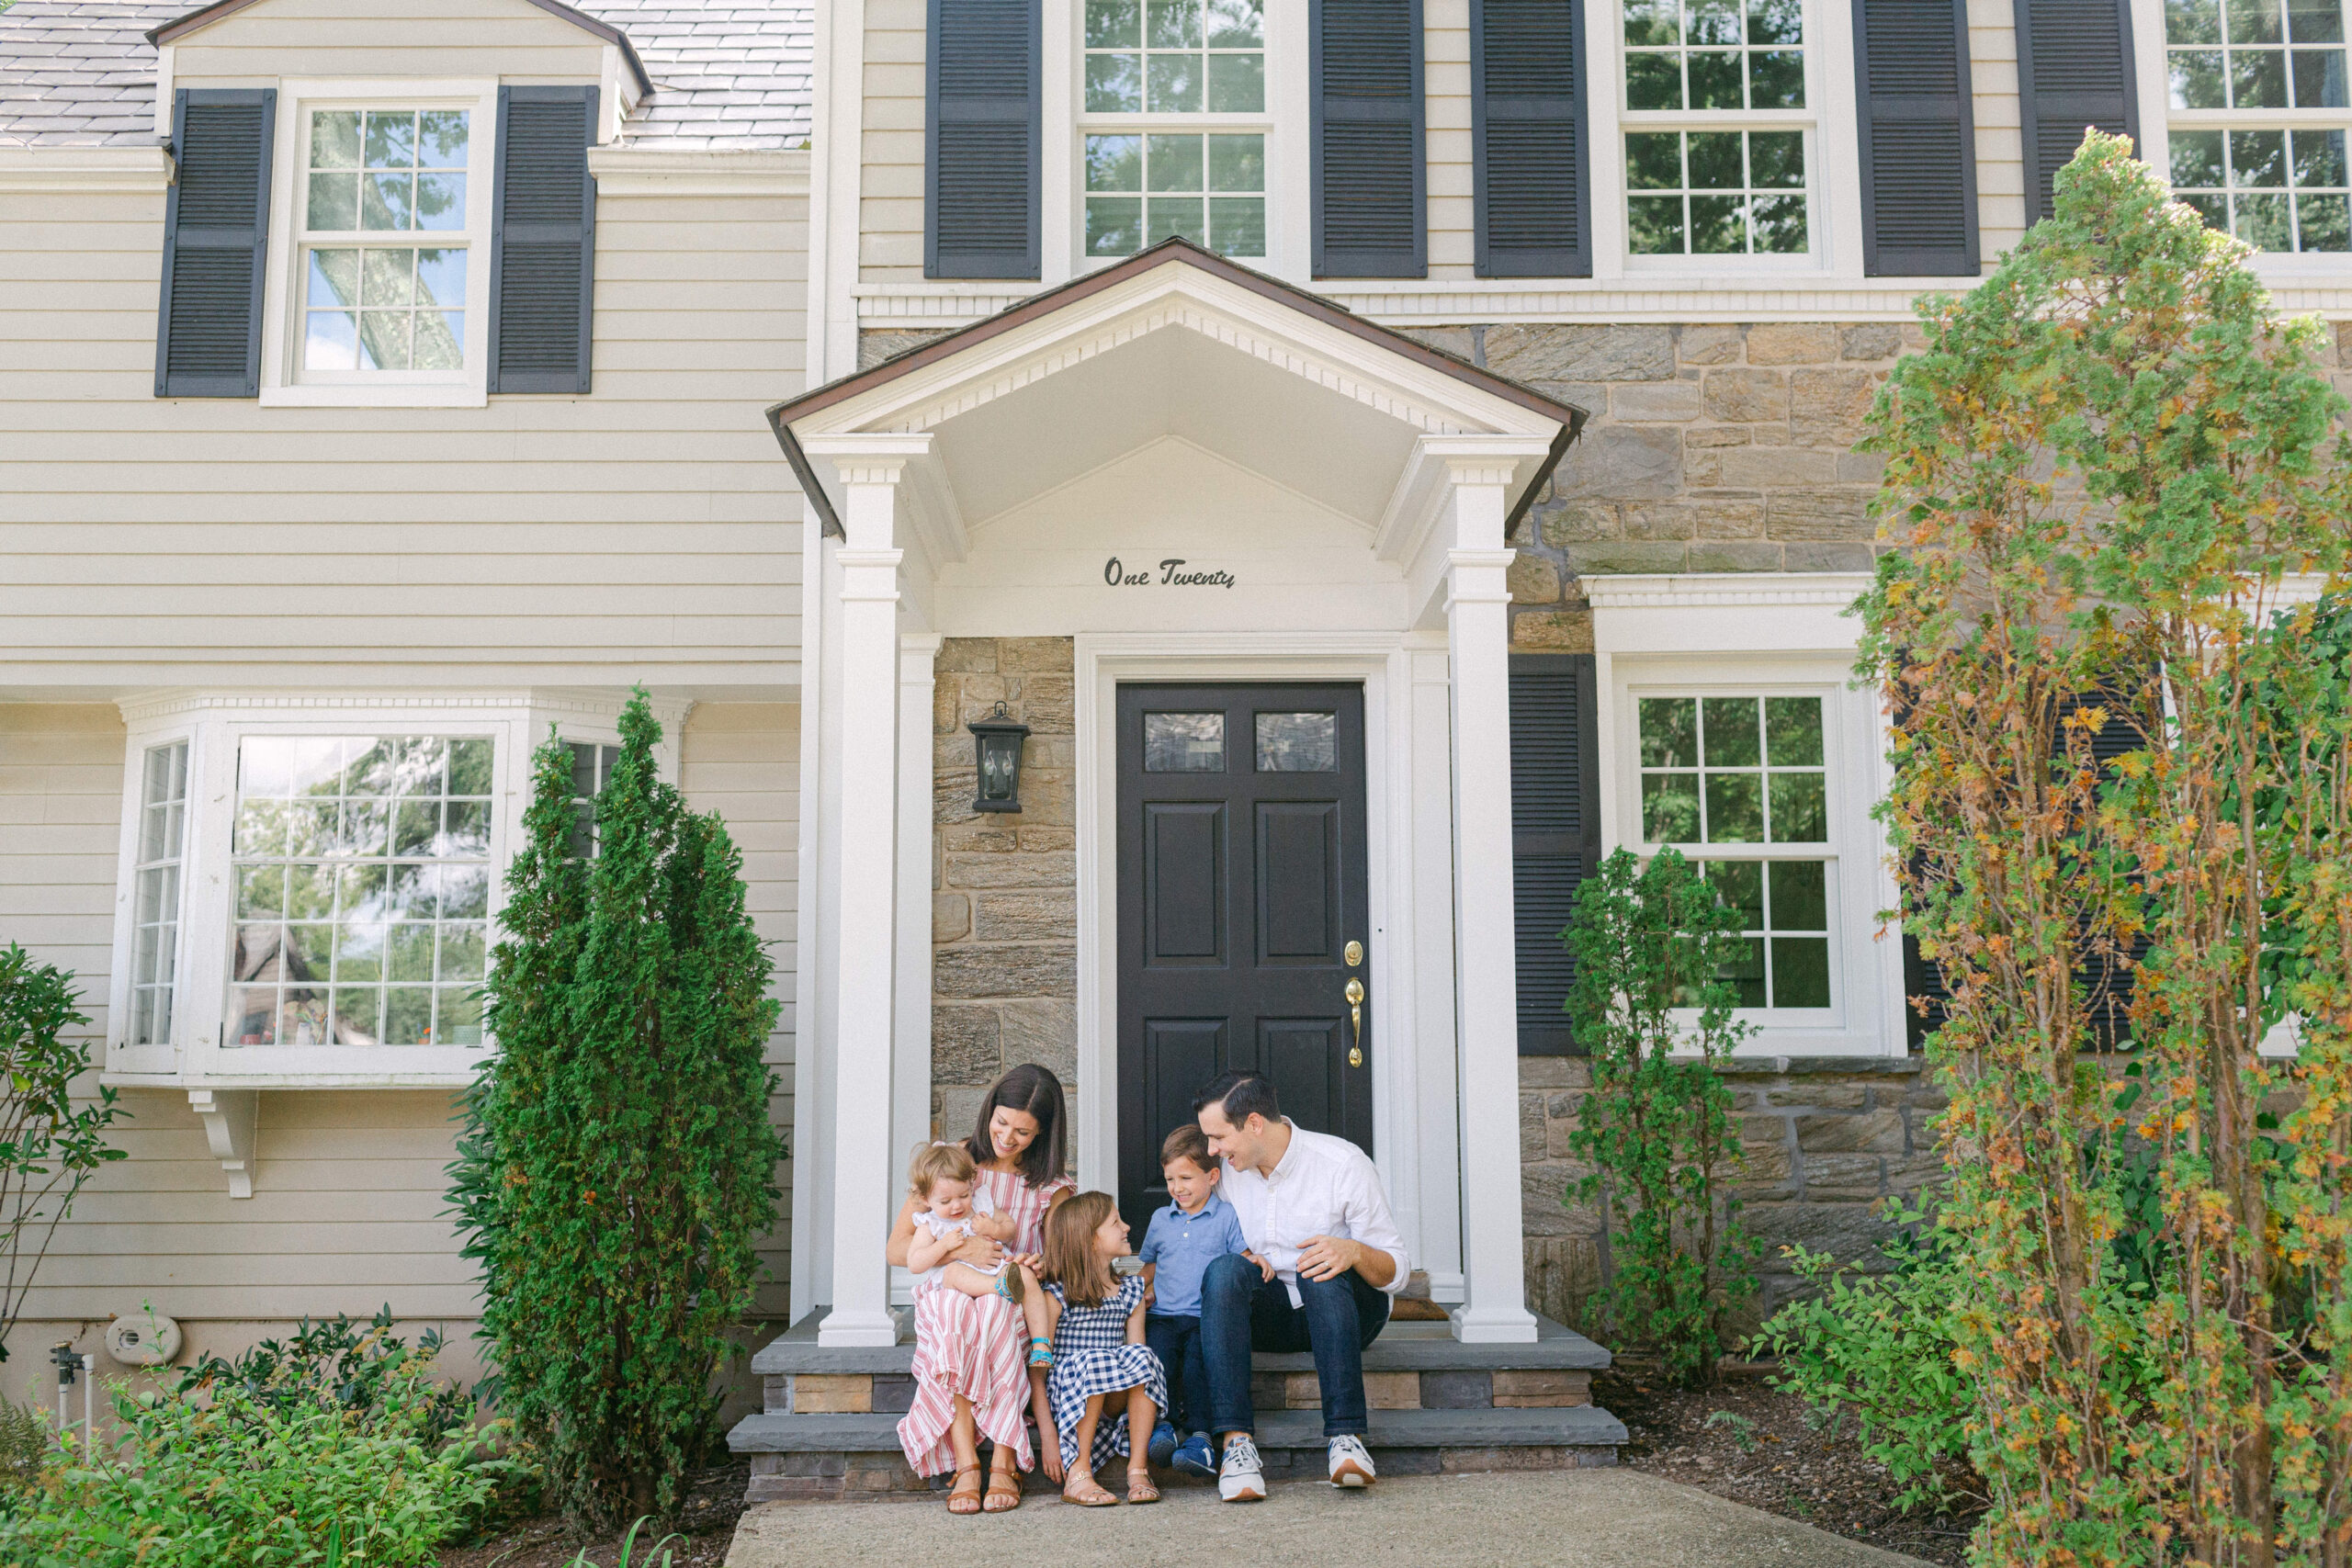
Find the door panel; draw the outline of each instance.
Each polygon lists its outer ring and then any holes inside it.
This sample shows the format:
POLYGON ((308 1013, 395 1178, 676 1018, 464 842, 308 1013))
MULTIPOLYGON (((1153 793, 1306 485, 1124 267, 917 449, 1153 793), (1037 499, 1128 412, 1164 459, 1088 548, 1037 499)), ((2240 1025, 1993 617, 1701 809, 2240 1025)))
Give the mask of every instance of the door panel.
POLYGON ((1350 942, 1369 945, 1362 687, 1339 684, 1122 685, 1117 702, 1120 1202, 1132 1224, 1166 1201, 1157 1152, 1166 1133, 1191 1119, 1193 1096, 1218 1072, 1254 1068, 1272 1077, 1285 1111, 1300 1126, 1333 1133, 1372 1148, 1369 1057, 1374 1047, 1374 998, 1363 1005, 1363 1066, 1348 1063, 1357 1038, 1343 991, 1351 977, 1370 982, 1366 966, 1345 962, 1350 942))

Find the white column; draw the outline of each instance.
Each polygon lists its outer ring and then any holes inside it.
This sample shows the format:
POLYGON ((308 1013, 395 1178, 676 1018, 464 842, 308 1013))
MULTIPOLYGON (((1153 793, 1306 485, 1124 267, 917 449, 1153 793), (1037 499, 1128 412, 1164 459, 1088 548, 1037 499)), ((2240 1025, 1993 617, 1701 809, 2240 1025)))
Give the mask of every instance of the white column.
MULTIPOLYGON (((931 632, 900 634, 899 710, 898 942, 891 1126, 888 1141, 896 1175, 917 1143, 929 1137, 931 1129, 933 799, 935 663, 944 638, 931 632)), ((890 1292, 895 1304, 911 1303, 912 1277, 894 1269, 890 1292)))
POLYGON ((1456 1027, 1459 1055, 1465 1302, 1451 1314, 1454 1336, 1464 1342, 1522 1343, 1536 1339, 1536 1322, 1524 1304, 1519 1140, 1514 908, 1510 758, 1508 570, 1514 555, 1502 542, 1512 470, 1508 462, 1464 459, 1448 463, 1446 615, 1453 705, 1452 746, 1456 1027))
POLYGON ((898 572, 903 553, 893 545, 904 457, 839 458, 845 541, 836 557, 841 573, 840 765, 841 783, 835 1061, 832 1309, 820 1325, 819 1343, 825 1347, 888 1347, 897 1342, 899 1325, 889 1308, 886 1252, 896 1160, 891 1148, 895 958, 897 946, 899 648, 898 572))

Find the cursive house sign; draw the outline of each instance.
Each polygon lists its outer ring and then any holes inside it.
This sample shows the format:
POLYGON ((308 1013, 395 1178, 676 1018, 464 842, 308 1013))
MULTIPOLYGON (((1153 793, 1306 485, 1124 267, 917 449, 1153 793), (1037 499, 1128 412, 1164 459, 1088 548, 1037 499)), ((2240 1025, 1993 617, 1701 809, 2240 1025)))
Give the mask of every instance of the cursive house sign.
POLYGON ((1126 571, 1119 557, 1107 558, 1103 570, 1103 577, 1107 586, 1172 586, 1233 588, 1236 581, 1231 573, 1224 570, 1185 570, 1188 561, 1181 558, 1163 558, 1158 563, 1156 578, 1150 569, 1131 573, 1126 571))

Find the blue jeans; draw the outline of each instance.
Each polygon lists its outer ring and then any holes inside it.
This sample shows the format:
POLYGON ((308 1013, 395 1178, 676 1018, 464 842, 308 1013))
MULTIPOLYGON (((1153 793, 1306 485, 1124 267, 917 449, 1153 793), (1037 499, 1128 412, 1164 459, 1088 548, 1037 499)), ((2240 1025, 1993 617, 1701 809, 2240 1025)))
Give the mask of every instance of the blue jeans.
POLYGON ((1294 1309, 1281 1280, 1262 1280, 1258 1266, 1237 1254, 1212 1260, 1203 1279, 1201 1332, 1209 1389, 1210 1431, 1254 1433, 1250 1358, 1253 1349, 1283 1354, 1312 1350, 1318 1380, 1326 1437, 1365 1434, 1369 1425, 1361 1357, 1389 1319, 1390 1298, 1352 1270, 1330 1281, 1297 1280, 1303 1303, 1294 1309))
POLYGON ((1168 1377, 1170 1407, 1164 1416, 1180 1435, 1206 1430, 1211 1406, 1200 1317, 1146 1313, 1146 1343, 1160 1359, 1168 1377))

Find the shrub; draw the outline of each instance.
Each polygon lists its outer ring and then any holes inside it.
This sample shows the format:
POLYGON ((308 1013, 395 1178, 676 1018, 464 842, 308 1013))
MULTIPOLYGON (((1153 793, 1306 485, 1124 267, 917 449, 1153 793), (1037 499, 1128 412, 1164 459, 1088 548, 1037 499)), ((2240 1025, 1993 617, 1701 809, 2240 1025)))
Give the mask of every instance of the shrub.
POLYGON ((1576 958, 1576 981, 1566 1006, 1577 1042, 1589 1053, 1592 1089, 1579 1101, 1571 1151, 1595 1168, 1571 1190, 1582 1201, 1602 1200, 1608 1219, 1608 1273, 1601 1314, 1618 1337, 1660 1355, 1667 1376, 1679 1382, 1708 1381, 1726 1343, 1726 1315, 1755 1291, 1751 1245, 1736 1221, 1741 1206, 1735 1185, 1742 1164, 1729 1089, 1715 1068, 1747 1032, 1733 1016, 1735 991, 1722 976, 1744 953, 1740 917, 1718 898, 1700 870, 1668 849, 1645 865, 1622 848, 1580 885, 1566 941, 1576 958))
POLYGON ((622 754, 594 809, 594 859, 574 856, 571 756, 558 740, 542 747, 488 984, 488 1023, 500 1047, 469 1095, 452 1193, 484 1280, 483 1331, 495 1369, 494 1399, 546 1456, 553 1500, 584 1525, 675 1514, 688 1472, 716 1436, 717 1373, 757 1282, 753 1241, 774 1223, 780 1142, 767 1118, 775 1082, 763 1055, 779 1009, 765 994, 772 967, 747 915, 739 854, 718 817, 694 815, 655 773, 659 728, 640 690, 621 719, 622 754))
POLYGON ((232 1359, 204 1355, 179 1373, 175 1391, 185 1396, 232 1386, 261 1405, 283 1414, 311 1404, 347 1411, 367 1426, 384 1416, 413 1423, 426 1442, 438 1442, 471 1421, 475 1400, 455 1383, 422 1385, 413 1373, 429 1368, 443 1346, 439 1331, 427 1328, 415 1350, 390 1331, 394 1321, 389 1303, 371 1319, 358 1325, 344 1314, 320 1324, 302 1320, 290 1342, 266 1338, 232 1359))
POLYGON ((206 1394, 113 1393, 112 1404, 122 1432, 110 1451, 71 1447, 42 1488, 0 1522, 0 1562, 37 1568, 286 1568, 323 1562, 331 1535, 339 1540, 344 1568, 430 1568, 440 1546, 468 1531, 519 1462, 487 1457, 484 1434, 432 1435, 435 1391, 425 1365, 411 1361, 383 1377, 380 1404, 366 1416, 316 1397, 269 1404, 234 1382, 216 1382, 206 1394))
POLYGON ((72 1086, 91 1066, 84 1047, 64 1038, 67 1029, 91 1021, 77 1010, 72 975, 59 968, 36 964, 20 944, 0 949, 0 1362, 7 1358, 7 1338, 59 1224, 80 1190, 100 1165, 127 1157, 125 1151, 107 1145, 105 1132, 122 1114, 114 1089, 98 1087, 95 1100, 76 1104, 72 1086))
POLYGON ((1923 303, 1927 351, 1899 364, 1873 412, 1869 446, 1888 459, 1879 506, 1892 545, 1864 601, 1863 676, 1892 695, 1894 784, 1884 808, 1911 931, 1950 990, 1928 1055, 1950 1098, 1939 1213, 1967 1280, 1952 1312, 1953 1360, 1976 1384, 1969 1454, 1993 1498, 1973 1549, 1979 1563, 2342 1563, 2352 1525, 2352 720, 2340 655, 2311 605, 2284 609, 2289 573, 2344 570, 2347 547, 2347 459, 2320 323, 2278 321, 2240 243, 2206 229, 2118 139, 2093 134, 2057 180, 2055 209, 1969 295, 1923 303), (2113 1004, 2125 994, 2139 1094, 2119 1104, 2102 1051, 2113 1004), (2288 1014, 2302 1020, 2299 1059, 2274 1063, 2257 1046, 2288 1014), (2120 1255, 2113 1238, 2154 1216, 2152 1244, 2120 1255))
POLYGON ((38 1485, 45 1475, 51 1450, 51 1431, 39 1411, 31 1405, 18 1405, 0 1393, 0 1511, 10 1506, 13 1496, 38 1485))
POLYGON ((1838 1267, 1831 1258, 1795 1247, 1787 1252, 1799 1274, 1821 1292, 1788 1303, 1761 1327, 1751 1348, 1781 1360, 1776 1386, 1831 1417, 1853 1416, 1864 1455, 1883 1465, 1901 1487, 1897 1506, 1945 1506, 1954 1499, 1951 1477, 1968 1454, 1968 1424, 1979 1394, 1974 1382, 1956 1366, 1955 1307, 1966 1285, 1952 1240, 1919 1212, 1896 1211, 1890 1217, 1902 1228, 1881 1247, 1889 1266, 1885 1272, 1863 1273, 1838 1267))

